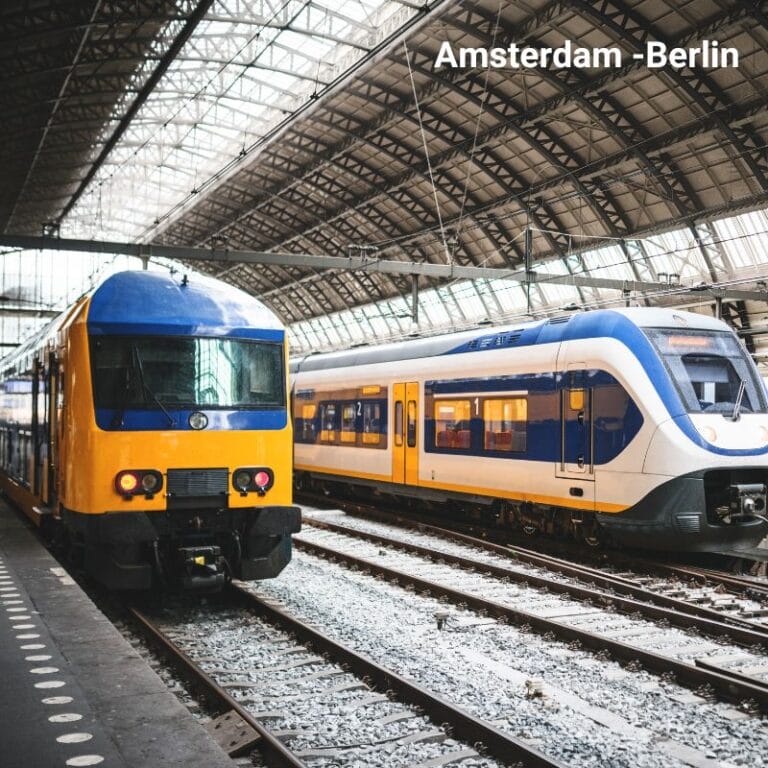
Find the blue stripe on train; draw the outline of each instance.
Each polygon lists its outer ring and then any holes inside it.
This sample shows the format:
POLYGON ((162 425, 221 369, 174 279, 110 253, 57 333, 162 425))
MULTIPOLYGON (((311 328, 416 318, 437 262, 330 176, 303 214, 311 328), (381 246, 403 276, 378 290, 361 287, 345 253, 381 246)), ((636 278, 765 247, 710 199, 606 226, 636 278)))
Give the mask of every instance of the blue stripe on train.
MULTIPOLYGON (((471 418, 468 425, 470 444, 469 448, 453 448, 437 447, 435 420, 428 416, 425 420, 425 448, 426 452, 453 455, 480 456, 536 461, 559 462, 561 448, 560 391, 566 386, 595 388, 593 464, 601 466, 616 458, 638 433, 643 423, 641 412, 615 378, 603 370, 575 371, 576 381, 568 374, 544 373, 425 382, 425 394, 461 396, 465 393, 483 393, 528 391, 528 416, 525 443, 520 451, 485 450, 485 424, 483 418, 471 418), (608 413, 604 405, 609 394, 613 396, 615 405, 617 396, 626 400, 622 414, 608 413)), ((579 426, 574 422, 567 422, 565 439, 567 447, 575 446, 580 437, 579 426)))
POLYGON ((209 418, 208 426, 202 431, 221 430, 277 430, 285 428, 287 424, 287 408, 253 410, 249 409, 216 410, 197 409, 167 409, 175 424, 171 427, 168 417, 159 409, 127 409, 122 415, 122 425, 114 425, 115 417, 120 415, 117 409, 96 409, 96 423, 101 429, 109 431, 161 431, 166 430, 193 431, 188 422, 190 414, 197 410, 202 412, 209 418))
POLYGON ((506 332, 475 338, 452 349, 445 354, 456 354, 478 351, 488 351, 507 346, 511 348, 548 343, 555 343, 596 338, 615 338, 626 346, 637 358, 652 382, 667 411, 681 431, 696 445, 713 454, 727 456, 756 456, 768 454, 768 446, 754 449, 728 449, 715 446, 706 441, 695 428, 683 404, 681 397, 662 360, 643 331, 628 318, 621 314, 607 310, 598 312, 581 314, 570 317, 566 322, 544 323, 522 329, 518 338, 513 339, 514 333, 506 332), (497 341, 500 336, 506 336, 505 344, 497 341))

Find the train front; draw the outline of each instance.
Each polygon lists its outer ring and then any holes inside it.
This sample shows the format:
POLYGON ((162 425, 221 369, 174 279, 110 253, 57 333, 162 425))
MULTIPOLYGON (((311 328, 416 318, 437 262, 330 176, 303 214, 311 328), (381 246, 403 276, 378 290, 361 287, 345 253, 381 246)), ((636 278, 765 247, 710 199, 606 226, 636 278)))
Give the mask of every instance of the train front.
POLYGON ((719 320, 686 312, 656 309, 622 311, 638 328, 624 323, 619 334, 637 361, 621 360, 628 391, 645 412, 645 440, 638 440, 625 452, 630 462, 642 462, 642 475, 627 472, 618 460, 600 479, 617 498, 626 498, 630 487, 644 488, 645 496, 619 514, 599 516, 600 523, 610 530, 613 539, 629 545, 666 550, 732 552, 753 548, 768 532, 766 517, 768 497, 768 397, 755 364, 733 331, 719 320))
POLYGON ((84 547, 86 569, 111 589, 145 589, 157 585, 206 590, 220 588, 228 578, 257 579, 276 577, 291 559, 291 533, 300 529, 300 512, 292 503, 292 432, 287 405, 285 332, 277 318, 256 299, 233 287, 203 277, 181 278, 150 272, 125 272, 112 276, 99 287, 68 329, 64 396, 71 407, 63 408, 60 496, 68 529, 76 531, 84 547))

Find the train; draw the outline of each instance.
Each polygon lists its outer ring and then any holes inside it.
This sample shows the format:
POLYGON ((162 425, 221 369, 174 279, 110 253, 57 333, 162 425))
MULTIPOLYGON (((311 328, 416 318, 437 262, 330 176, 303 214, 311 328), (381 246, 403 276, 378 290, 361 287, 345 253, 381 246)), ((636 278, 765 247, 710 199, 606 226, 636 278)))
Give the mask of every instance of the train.
POLYGON ((767 533, 766 502, 768 479, 768 396, 755 364, 734 332, 722 321, 694 313, 661 308, 597 309, 528 323, 475 330, 322 354, 310 354, 291 362, 296 486, 327 493, 351 487, 355 496, 399 498, 404 504, 481 518, 531 534, 572 537, 586 544, 688 552, 743 551, 755 546, 767 533))
POLYGON ((0 362, 0 488, 53 542, 84 567, 95 580, 112 590, 172 589, 214 591, 231 579, 262 579, 277 576, 292 558, 291 534, 301 529, 300 509, 292 503, 292 426, 289 413, 288 364, 285 330, 275 315, 253 296, 214 279, 143 270, 114 273, 0 362))

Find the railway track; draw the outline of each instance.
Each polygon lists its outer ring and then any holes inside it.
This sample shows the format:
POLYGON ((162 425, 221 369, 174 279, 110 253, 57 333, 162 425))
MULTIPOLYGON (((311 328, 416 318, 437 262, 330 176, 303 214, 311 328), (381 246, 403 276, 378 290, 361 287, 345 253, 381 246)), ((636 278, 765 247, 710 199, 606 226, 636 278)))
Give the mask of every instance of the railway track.
POLYGON ((602 585, 588 585, 561 570, 549 573, 539 565, 510 561, 509 555, 484 542, 454 541, 438 538, 431 531, 373 530, 377 524, 368 524, 368 530, 340 523, 344 516, 336 515, 336 522, 318 518, 309 511, 304 518, 310 528, 295 538, 296 546, 318 556, 335 559, 412 589, 426 592, 555 637, 626 662, 638 663, 662 676, 674 676, 681 684, 731 702, 749 702, 749 706, 768 713, 768 656, 765 652, 768 636, 765 626, 683 602, 681 611, 638 599, 637 587, 631 586, 635 596, 629 598, 608 590, 619 585, 629 589, 621 580, 604 577, 602 585), (714 639, 701 637, 702 631, 714 639))
POLYGON ((768 626, 768 581, 762 578, 728 573, 710 568, 689 564, 674 564, 614 551, 591 552, 559 541, 536 540, 543 547, 535 549, 512 542, 497 528, 437 519, 430 515, 409 512, 407 516, 383 507, 303 493, 302 497, 307 504, 329 505, 361 518, 408 527, 418 526, 441 535, 465 541, 513 557, 518 560, 598 584, 605 583, 617 593, 702 616, 750 627, 768 626))
POLYGON ((273 601, 265 600, 236 585, 230 587, 226 604, 175 617, 151 618, 135 608, 130 612, 151 642, 229 719, 236 715, 246 727, 232 744, 236 752, 249 743, 259 748, 270 766, 353 765, 466 765, 486 768, 512 764, 537 768, 562 768, 562 764, 510 734, 439 697, 428 690, 356 652, 290 614, 273 601))

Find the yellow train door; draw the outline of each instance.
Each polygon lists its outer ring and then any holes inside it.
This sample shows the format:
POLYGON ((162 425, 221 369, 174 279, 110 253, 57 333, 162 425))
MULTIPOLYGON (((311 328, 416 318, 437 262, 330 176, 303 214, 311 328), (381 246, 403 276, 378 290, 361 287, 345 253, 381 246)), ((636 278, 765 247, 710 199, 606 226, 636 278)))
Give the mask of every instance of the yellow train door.
POLYGON ((392 481, 396 483, 403 483, 411 485, 418 485, 418 420, 419 416, 418 383, 414 382, 393 384, 393 426, 392 430, 393 440, 392 481))

